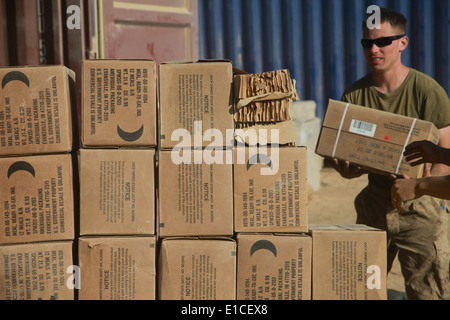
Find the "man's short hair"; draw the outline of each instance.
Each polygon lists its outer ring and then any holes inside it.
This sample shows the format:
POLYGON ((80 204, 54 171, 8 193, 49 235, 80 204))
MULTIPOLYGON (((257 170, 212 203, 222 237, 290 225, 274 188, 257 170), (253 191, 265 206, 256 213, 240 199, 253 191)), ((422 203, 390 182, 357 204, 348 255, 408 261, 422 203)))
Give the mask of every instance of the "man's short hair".
MULTIPOLYGON (((382 7, 380 7, 380 23, 389 22, 393 28, 398 30, 401 33, 405 34, 408 21, 404 15, 394 10, 382 7)), ((364 20, 363 23, 363 30, 368 29, 367 24, 368 17, 372 16, 368 14, 364 20)))

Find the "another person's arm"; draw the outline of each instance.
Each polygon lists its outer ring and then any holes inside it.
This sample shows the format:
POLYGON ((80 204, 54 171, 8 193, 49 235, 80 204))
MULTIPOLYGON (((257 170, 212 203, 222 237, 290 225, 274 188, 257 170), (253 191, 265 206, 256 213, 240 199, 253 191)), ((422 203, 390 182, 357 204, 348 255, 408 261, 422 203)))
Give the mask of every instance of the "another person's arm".
POLYGON ((405 160, 409 162, 413 166, 415 166, 426 163, 438 164, 439 163, 444 164, 450 166, 450 149, 445 148, 426 140, 413 142, 406 147, 404 152, 405 160))
POLYGON ((411 200, 419 198, 425 195, 433 196, 437 198, 450 200, 450 175, 445 176, 429 176, 418 179, 409 179, 404 176, 404 179, 397 179, 395 180, 391 190, 391 197, 393 206, 401 212, 403 212, 402 208, 405 202, 411 200))
POLYGON ((429 141, 421 141, 413 142, 405 148, 405 158, 413 167, 421 164, 425 164, 424 177, 419 179, 410 179, 403 174, 402 179, 396 179, 391 190, 391 197, 393 206, 403 213, 402 205, 407 201, 419 198, 424 195, 432 196, 437 198, 450 200, 450 177, 449 173, 450 157, 450 129, 450 125, 440 130, 441 136, 439 146, 429 141), (430 171, 429 163, 433 164, 430 171))

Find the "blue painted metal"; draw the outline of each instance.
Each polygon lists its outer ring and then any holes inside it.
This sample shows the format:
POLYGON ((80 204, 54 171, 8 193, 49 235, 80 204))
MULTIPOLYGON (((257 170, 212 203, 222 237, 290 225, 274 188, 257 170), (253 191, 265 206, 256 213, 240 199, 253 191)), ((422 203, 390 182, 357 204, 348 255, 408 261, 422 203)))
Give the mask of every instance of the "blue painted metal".
MULTIPOLYGON (((324 47, 325 42, 323 40, 324 33, 323 28, 323 17, 321 13, 323 0, 303 0, 303 6, 304 14, 303 18, 305 23, 303 27, 306 33, 304 40, 304 48, 307 56, 305 61, 307 66, 305 74, 306 80, 305 90, 309 97, 315 97, 318 106, 323 106, 325 103, 325 99, 324 56, 324 47)), ((324 108, 320 107, 317 111, 318 116, 322 116, 324 108)))
POLYGON ((403 54, 403 63, 425 73, 436 79, 450 95, 450 0, 198 0, 199 10, 199 26, 200 58, 211 59, 230 59, 237 68, 253 73, 285 68, 289 69, 292 77, 297 80, 297 88, 300 98, 304 100, 315 100, 317 104, 317 116, 323 118, 329 99, 340 99, 344 88, 369 72, 359 41, 362 36, 362 20, 369 5, 375 5, 393 8, 403 13, 409 21, 408 26, 409 46, 403 54))
POLYGON ((443 87, 447 89, 447 93, 450 93, 450 0, 441 0, 436 2, 436 8, 439 8, 439 11, 436 15, 436 41, 435 46, 436 56, 435 54, 436 64, 435 66, 436 70, 436 77, 443 87))
POLYGON ((225 21, 227 28, 223 31, 225 31, 225 47, 224 49, 227 57, 232 61, 235 66, 243 66, 243 33, 242 12, 240 4, 240 0, 230 0, 228 1, 224 1, 224 5, 225 21))
POLYGON ((282 31, 281 24, 282 26, 281 13, 281 1, 277 0, 261 0, 262 4, 262 13, 264 24, 263 22, 262 28, 264 37, 263 44, 263 57, 264 65, 267 66, 268 70, 276 70, 281 68, 283 59, 283 46, 282 31))
POLYGON ((261 70, 265 70, 265 66, 263 65, 262 46, 262 31, 261 4, 261 0, 243 0, 242 2, 244 15, 243 19, 244 31, 243 40, 244 38, 244 50, 245 54, 243 66, 239 66, 239 68, 244 69, 250 73, 261 72, 261 70))

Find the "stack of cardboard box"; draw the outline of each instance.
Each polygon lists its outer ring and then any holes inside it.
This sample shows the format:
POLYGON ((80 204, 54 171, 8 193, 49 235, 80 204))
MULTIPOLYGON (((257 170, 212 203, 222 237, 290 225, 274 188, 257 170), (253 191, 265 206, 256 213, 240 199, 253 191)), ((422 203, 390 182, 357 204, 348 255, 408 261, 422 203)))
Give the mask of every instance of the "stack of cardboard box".
MULTIPOLYGON (((84 60, 80 79, 82 90, 80 133, 72 124, 73 73, 65 67, 0 68, 0 175, 4 176, 0 188, 0 299, 57 299, 106 300, 137 299, 141 300, 262 299, 292 300, 303 299, 386 299, 386 232, 359 225, 308 225, 308 146, 295 146, 298 141, 293 115, 293 103, 298 97, 288 71, 282 70, 250 75, 233 68, 229 60, 204 60, 193 62, 168 62, 160 65, 158 83, 156 62, 149 60, 84 60)), ((326 155, 333 142, 323 128, 317 150, 326 155)), ((329 109, 342 115, 342 105, 337 105, 329 109)), ((409 129, 410 137, 417 134, 416 129, 409 129)), ((389 127, 406 131, 391 122, 389 127)))
POLYGON ((311 239, 308 235, 307 208, 307 156, 305 147, 296 147, 296 132, 293 117, 293 101, 298 100, 294 82, 287 69, 255 74, 239 73, 235 75, 235 94, 237 110, 235 114, 237 143, 234 168, 234 221, 238 247, 238 255, 237 298, 241 300, 260 300, 264 299, 285 300, 310 299, 311 291, 310 281, 311 275, 311 239))
POLYGON ((69 276, 67 271, 73 264, 74 218, 74 197, 73 168, 71 154, 73 138, 72 133, 72 103, 74 76, 72 71, 62 66, 0 68, 0 174, 1 178, 0 191, 0 299, 64 299, 69 300, 74 299, 74 292, 68 284, 69 276))
POLYGON ((158 235, 162 238, 161 242, 158 274, 159 282, 159 299, 166 300, 176 299, 197 300, 210 299, 235 300, 236 257, 236 244, 233 238, 233 203, 232 162, 230 158, 234 125, 232 115, 233 104, 232 99, 232 64, 228 61, 205 60, 194 62, 169 62, 160 65, 159 76, 161 128, 161 149, 159 155, 159 178, 158 182, 159 210, 158 235))
POLYGON ((79 300, 86 300, 156 299, 156 247, 155 224, 156 201, 155 190, 155 155, 157 143, 156 62, 149 60, 84 60, 82 67, 82 105, 81 141, 82 147, 79 152, 80 200, 80 229, 78 243, 78 255, 81 272, 81 288, 79 292, 79 300))

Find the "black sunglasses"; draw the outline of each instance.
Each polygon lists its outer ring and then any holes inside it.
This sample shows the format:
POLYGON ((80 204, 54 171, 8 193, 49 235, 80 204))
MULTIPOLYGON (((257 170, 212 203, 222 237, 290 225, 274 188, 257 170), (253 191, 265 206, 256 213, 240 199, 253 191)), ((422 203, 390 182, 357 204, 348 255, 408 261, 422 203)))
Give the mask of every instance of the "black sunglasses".
POLYGON ((368 49, 372 48, 373 44, 374 44, 378 47, 384 47, 392 44, 393 41, 401 38, 405 36, 407 34, 402 34, 404 35, 399 35, 387 37, 384 37, 376 39, 361 39, 361 43, 363 47, 368 49))

